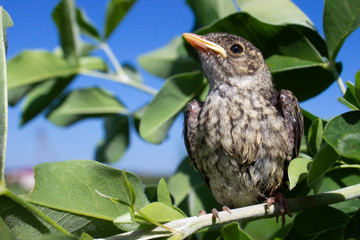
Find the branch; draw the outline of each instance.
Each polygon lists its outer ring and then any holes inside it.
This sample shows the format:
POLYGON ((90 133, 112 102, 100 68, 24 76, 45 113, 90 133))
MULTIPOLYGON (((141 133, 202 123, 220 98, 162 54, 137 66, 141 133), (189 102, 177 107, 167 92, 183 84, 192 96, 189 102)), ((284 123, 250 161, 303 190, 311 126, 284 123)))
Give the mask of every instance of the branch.
MULTIPOLYGON (((175 233, 171 233, 162 228, 158 227, 153 229, 141 229, 125 233, 102 239, 96 239, 99 240, 119 240, 142 239, 140 240, 151 239, 161 237, 172 236, 171 239, 183 239, 201 229, 207 227, 219 224, 218 220, 214 219, 212 214, 203 215, 176 220, 163 225, 176 230, 175 233)), ((360 197, 360 184, 355 185, 332 191, 310 196, 288 199, 288 205, 291 212, 294 212, 302 210, 341 202, 360 197)), ((235 221, 246 221, 275 216, 279 215, 279 209, 277 205, 273 205, 268 208, 266 203, 255 205, 231 210, 231 214, 225 211, 219 212, 219 217, 223 223, 227 223, 235 221)))

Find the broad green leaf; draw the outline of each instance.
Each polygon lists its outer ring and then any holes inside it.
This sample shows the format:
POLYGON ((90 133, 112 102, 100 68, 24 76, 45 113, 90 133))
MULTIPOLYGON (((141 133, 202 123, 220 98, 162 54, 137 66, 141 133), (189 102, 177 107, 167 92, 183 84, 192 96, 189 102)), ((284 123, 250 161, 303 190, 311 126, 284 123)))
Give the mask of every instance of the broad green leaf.
POLYGON ((202 74, 198 72, 190 73, 179 74, 167 80, 160 91, 146 108, 143 116, 141 120, 139 129, 142 137, 148 141, 154 143, 160 143, 165 137, 169 128, 176 116, 195 95, 205 87, 206 82, 202 74))
POLYGON ((111 0, 109 3, 107 8, 106 17, 104 29, 104 36, 106 40, 112 33, 132 6, 136 1, 137 0, 111 0))
POLYGON ((162 78, 168 78, 176 74, 186 72, 190 72, 199 67, 198 63, 188 53, 185 48, 183 39, 180 37, 176 37, 167 45, 159 49, 143 55, 138 59, 142 67, 152 74, 158 76, 162 78))
POLYGON ((325 3, 323 17, 323 24, 326 41, 331 62, 336 60, 335 59, 347 36, 351 34, 354 30, 360 26, 360 2, 357 0, 325 0, 325 3))
POLYGON ((207 25, 217 20, 227 16, 237 11, 232 0, 187 0, 186 2, 191 8, 195 16, 195 23, 194 30, 199 28, 207 25))
POLYGON ((171 206, 172 206, 172 203, 170 195, 168 189, 168 187, 164 179, 162 178, 159 182, 157 190, 157 197, 158 201, 168 205, 171 206))
POLYGON ((348 81, 347 83, 346 81, 347 88, 343 98, 339 97, 338 100, 347 106, 351 109, 353 110, 357 110, 360 109, 360 104, 356 98, 355 88, 354 84, 348 81))
POLYGON ((242 10, 248 13, 265 23, 276 25, 294 24, 303 26, 314 29, 314 26, 310 19, 290 0, 237 0, 236 2, 242 10))
MULTIPOLYGON (((304 109, 301 109, 303 114, 304 120, 304 132, 307 133, 309 131, 310 127, 315 120, 319 118, 316 116, 304 109)), ((324 120, 321 121, 325 122, 324 120)))
POLYGON ((60 77, 66 77, 71 75, 76 74, 80 71, 80 67, 78 65, 70 63, 70 62, 55 54, 49 52, 43 51, 24 51, 12 59, 8 63, 8 80, 9 78, 8 86, 9 90, 29 85, 43 81, 49 79, 60 77))
POLYGON ((85 118, 94 117, 100 117, 113 114, 127 114, 127 111, 120 101, 116 97, 112 95, 108 92, 100 88, 88 88, 86 89, 74 90, 67 94, 61 102, 51 110, 47 117, 50 121, 57 125, 62 126, 67 126, 72 124, 85 118))
POLYGON ((355 96, 358 104, 360 104, 360 71, 358 71, 355 76, 355 96))
POLYGON ((231 223, 223 227, 221 231, 221 234, 224 240, 251 240, 252 238, 243 231, 240 228, 238 223, 236 222, 232 223, 231 223))
MULTIPOLYGON (((126 200, 125 187, 121 180, 123 172, 113 168, 91 160, 69 160, 69 161, 49 163, 44 163, 35 167, 35 186, 32 192, 28 196, 29 201, 36 204, 71 213, 111 221, 130 210, 127 206, 115 203, 99 195, 95 190, 97 190, 102 193, 122 200, 126 200)), ((128 181, 130 182, 136 194, 136 205, 139 209, 149 203, 144 193, 143 185, 139 178, 135 175, 130 173, 126 173, 128 181)))
POLYGON ((321 67, 325 67, 326 65, 325 63, 313 62, 314 61, 305 60, 294 57, 285 56, 277 55, 273 55, 266 59, 266 62, 270 70, 273 74, 279 72, 292 70, 297 69, 313 67, 317 66, 321 67))
POLYGON ((53 12, 52 17, 58 28, 60 38, 61 46, 63 50, 65 58, 66 58, 72 61, 77 62, 78 58, 80 55, 80 37, 79 30, 76 19, 76 9, 75 5, 74 0, 62 0, 56 7, 53 12))
POLYGON ((92 238, 89 234, 85 233, 82 233, 80 239, 81 240, 94 240, 94 238, 92 238))
POLYGON ((96 160, 100 162, 104 162, 111 163, 118 161, 122 156, 125 152, 129 144, 129 126, 128 117, 114 115, 105 118, 104 131, 105 129, 105 136, 103 140, 99 144, 96 150, 96 160))
POLYGON ((314 159, 310 167, 309 173, 308 174, 307 181, 308 185, 312 188, 314 188, 317 182, 325 173, 335 162, 338 158, 338 155, 334 149, 329 145, 325 143, 320 149, 319 151, 314 158, 314 159))
POLYGON ((100 40, 100 36, 95 26, 92 25, 92 24, 86 15, 84 11, 85 10, 77 9, 76 10, 76 17, 77 23, 79 27, 81 32, 86 35, 96 39, 96 40, 100 40))
MULTIPOLYGON (((0 218, 0 239, 5 240, 16 240, 16 239, 12 234, 10 231, 10 230, 6 224, 3 220, 4 219, 0 218)), ((0 200, 1 202, 1 198, 0 200)))
MULTIPOLYGON (((154 221, 162 223, 171 221, 184 218, 186 217, 181 212, 170 206, 164 203, 160 202, 153 202, 141 209, 141 212, 148 217, 154 220, 154 221)), ((145 223, 148 221, 142 217, 138 212, 135 216, 136 220, 137 221, 141 223, 145 223)))
POLYGON ((289 166, 288 169, 288 175, 290 183, 289 189, 292 190, 295 186, 306 178, 308 174, 312 160, 311 159, 301 158, 296 158, 291 161, 289 166))
POLYGON ((221 207, 213 198, 209 188, 205 184, 199 173, 195 171, 193 167, 191 166, 188 158, 185 158, 182 162, 177 170, 176 174, 169 179, 168 184, 169 190, 174 199, 174 205, 182 209, 187 215, 192 216, 197 215, 200 210, 204 210, 211 213, 212 208, 216 208, 220 209, 221 207))
POLYGON ((124 191, 126 199, 126 203, 127 201, 132 207, 135 203, 136 199, 136 195, 135 191, 133 187, 127 178, 126 171, 124 170, 122 171, 122 175, 121 177, 122 183, 124 187, 124 191))
MULTIPOLYGON (((52 103, 52 101, 58 97, 62 92, 72 81, 75 76, 76 75, 72 75, 67 77, 60 77, 55 79, 51 79, 41 82, 36 85, 31 87, 31 90, 27 94, 25 102, 23 106, 21 121, 21 125, 23 125, 32 119, 36 116, 52 103)), ((102 59, 97 57, 88 56, 80 58, 80 62, 81 68, 91 70, 107 71, 107 65, 102 59)))
MULTIPOLYGON (((1 217, 10 229, 14 237, 18 240, 24 240, 35 239, 44 234, 57 232, 53 227, 41 219, 36 217, 33 213, 29 211, 11 199, 1 195, 0 200, 0 215, 1 217)), ((119 231, 113 224, 111 220, 104 220, 96 217, 92 217, 53 209, 41 206, 33 205, 75 236, 79 236, 84 232, 86 232, 94 237, 107 237, 119 233, 119 231)))
POLYGON ((320 207, 315 209, 304 210, 297 215, 294 221, 294 229, 298 232, 303 236, 315 236, 320 233, 334 229, 342 227, 345 225, 349 217, 343 212, 331 207, 320 207), (317 224, 309 224, 310 218, 312 222, 317 224))
POLYGON ((35 117, 51 104, 54 99, 58 97, 67 86, 73 81, 74 75, 67 77, 62 77, 45 81, 44 81, 33 87, 31 91, 27 94, 26 99, 22 108, 21 122, 20 124, 21 126, 25 124, 31 120, 35 117))
POLYGON ((323 138, 324 136, 325 141, 333 147, 339 155, 349 158, 360 160, 360 111, 351 111, 353 112, 348 112, 341 115, 337 116, 329 121, 325 128, 323 138))
POLYGON ((319 118, 315 120, 310 127, 308 134, 308 143, 310 152, 314 155, 316 155, 320 149, 321 146, 323 142, 323 136, 324 126, 323 122, 321 118, 319 118))

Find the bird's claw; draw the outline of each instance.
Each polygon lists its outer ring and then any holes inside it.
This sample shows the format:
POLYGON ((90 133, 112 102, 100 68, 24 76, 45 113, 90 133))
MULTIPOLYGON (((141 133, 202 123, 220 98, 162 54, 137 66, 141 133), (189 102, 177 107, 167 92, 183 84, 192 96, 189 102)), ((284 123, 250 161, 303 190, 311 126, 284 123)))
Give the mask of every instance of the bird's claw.
MULTIPOLYGON (((286 221, 285 216, 286 213, 290 218, 293 215, 289 209, 287 201, 284 195, 282 195, 284 194, 279 192, 273 197, 268 198, 266 202, 267 202, 267 210, 268 210, 270 206, 276 204, 274 203, 278 203, 279 209, 281 216, 282 227, 284 227, 286 221)), ((276 218, 276 222, 278 222, 278 215, 276 218)))

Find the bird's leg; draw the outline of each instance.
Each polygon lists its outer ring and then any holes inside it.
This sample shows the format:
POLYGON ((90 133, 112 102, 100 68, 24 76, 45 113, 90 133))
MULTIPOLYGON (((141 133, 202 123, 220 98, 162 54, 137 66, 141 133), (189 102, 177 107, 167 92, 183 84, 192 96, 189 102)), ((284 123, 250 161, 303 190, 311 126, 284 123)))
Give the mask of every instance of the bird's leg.
MULTIPOLYGON (((285 224, 285 214, 287 214, 290 218, 292 215, 292 214, 288 207, 288 204, 286 199, 283 193, 281 192, 277 192, 274 197, 271 197, 266 200, 268 207, 276 203, 278 203, 281 216, 282 226, 283 228, 285 224)), ((278 221, 278 215, 277 217, 277 223, 278 221)))
MULTIPOLYGON (((222 224, 222 222, 219 217, 218 210, 215 208, 212 209, 212 214, 215 219, 219 219, 217 220, 221 223, 219 224, 222 224)), ((223 206, 222 209, 222 211, 226 211, 231 214, 230 208, 226 206, 223 206)), ((204 210, 200 210, 198 213, 198 215, 205 215, 206 213, 206 211, 204 210)))

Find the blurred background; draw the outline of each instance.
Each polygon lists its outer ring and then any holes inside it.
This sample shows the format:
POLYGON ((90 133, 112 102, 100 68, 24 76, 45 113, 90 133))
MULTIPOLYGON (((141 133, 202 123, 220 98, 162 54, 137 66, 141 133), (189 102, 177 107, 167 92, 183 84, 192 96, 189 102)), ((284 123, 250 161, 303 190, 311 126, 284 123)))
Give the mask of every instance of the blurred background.
MULTIPOLYGON (((24 187, 32 189, 32 167, 40 163, 76 159, 94 159, 95 150, 99 140, 103 137, 103 121, 99 119, 85 120, 66 128, 62 128, 54 125, 48 121, 41 115, 20 128, 21 103, 14 107, 9 107, 9 122, 7 156, 6 169, 9 181, 20 182, 24 187)), ((130 10, 110 38, 108 43, 121 63, 130 63, 136 67, 146 84, 156 89, 160 89, 165 80, 151 75, 141 68, 137 60, 140 55, 152 51, 165 45, 176 36, 192 30, 194 22, 194 17, 185 0, 174 0, 170 1, 156 0, 138 0, 130 10)), ((0 2, 13 18, 14 26, 8 29, 8 60, 25 49, 45 49, 51 51, 60 45, 56 27, 51 17, 52 11, 59 1, 33 0, 35 1, 0 1, 0 2)), ((130 141, 130 146, 121 160, 112 165, 117 168, 125 169, 144 177, 150 177, 168 176, 174 173, 182 159, 187 155, 183 142, 182 133, 183 118, 181 114, 173 125, 168 136, 162 144, 156 145, 146 142, 139 137, 134 128, 131 128, 130 141)), ((69 88, 74 88, 94 86, 102 86, 121 98, 128 109, 135 110, 151 100, 152 96, 132 88, 100 79, 82 76, 78 76, 69 88)), ((328 119, 348 110, 336 100, 342 95, 336 81, 321 95, 301 103, 301 107, 320 117, 328 119)), ((337 60, 343 62, 343 70, 341 76, 344 81, 354 81, 355 74, 360 68, 360 48, 358 44, 360 37, 360 31, 356 30, 346 41, 338 56, 337 60)), ((77 6, 84 10, 95 26, 101 29, 103 25, 108 1, 96 1, 76 0, 77 6)), ((323 37, 322 22, 323 1, 305 1, 298 0, 293 1, 313 22, 323 37)))

